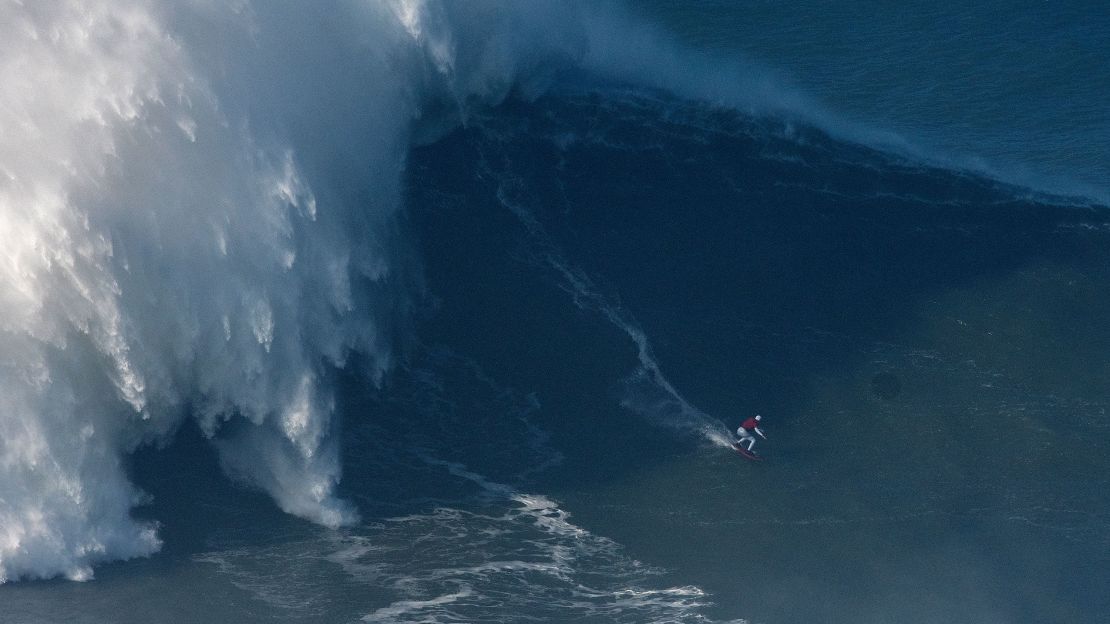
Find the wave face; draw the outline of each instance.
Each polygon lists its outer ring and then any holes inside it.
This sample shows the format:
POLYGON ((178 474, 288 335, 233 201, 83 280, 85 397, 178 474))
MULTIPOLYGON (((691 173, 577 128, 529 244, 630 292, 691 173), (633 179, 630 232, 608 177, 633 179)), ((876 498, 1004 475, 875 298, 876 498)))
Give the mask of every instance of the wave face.
POLYGON ((0 449, 0 611, 14 621, 515 621, 522 612, 546 621, 853 621, 1057 621, 1105 615, 1106 526, 1106 413, 1107 220, 1104 207, 1026 190, 865 146, 898 144, 895 137, 843 122, 755 65, 684 51, 610 4, 389 2, 177 4, 137 1, 3 5, 0 36, 11 50, 0 64, 0 449), (741 415, 760 411, 774 427, 758 472, 725 448, 741 415), (132 614, 105 612, 72 584, 5 583, 40 578, 91 579, 93 566, 161 551, 160 557, 107 567, 90 591, 109 606, 148 587, 132 614), (1058 596, 1037 581, 1047 577, 1068 588, 1058 596))
MULTIPOLYGON (((408 204, 422 232, 429 284, 442 308, 423 334, 475 359, 488 377, 534 393, 538 404, 530 419, 565 457, 543 486, 584 526, 698 587, 714 602, 685 615, 786 622, 977 621, 1034 622, 1073 612, 1078 619, 1105 620, 1106 601, 1096 583, 1108 559, 1090 548, 1110 544, 1106 502, 1098 500, 1107 469, 1106 325, 1095 320, 1110 312, 1106 210, 1050 197, 845 142, 815 128, 643 90, 567 86, 530 102, 510 101, 412 156, 408 204), (751 413, 764 413, 771 440, 758 442, 767 460, 755 468, 712 442, 751 413), (1065 579, 1060 593, 1037 586, 1046 577, 1065 579), (934 583, 939 570, 951 583, 934 583)), ((485 446, 472 434, 429 441, 438 454, 488 475, 497 462, 479 457, 525 446, 509 435, 489 435, 485 446)))

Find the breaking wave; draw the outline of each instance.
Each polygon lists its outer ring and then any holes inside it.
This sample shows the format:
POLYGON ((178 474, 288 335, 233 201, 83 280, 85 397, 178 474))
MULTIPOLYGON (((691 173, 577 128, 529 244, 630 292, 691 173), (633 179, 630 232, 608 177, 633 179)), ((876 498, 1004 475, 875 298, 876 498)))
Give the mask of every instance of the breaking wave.
POLYGON ((0 37, 7 43, 0 78, 5 87, 0 114, 0 237, 0 463, 0 580, 57 576, 86 580, 97 562, 151 554, 161 546, 156 523, 135 520, 129 512, 145 498, 127 477, 126 456, 141 445, 164 444, 190 418, 214 441, 228 475, 268 492, 282 509, 332 527, 353 522, 358 512, 334 493, 340 476, 331 372, 357 353, 372 380, 387 372, 410 303, 419 293, 419 275, 398 220, 400 178, 407 148, 463 121, 471 107, 497 103, 511 92, 538 94, 560 71, 605 52, 575 7, 546 2, 513 7, 490 3, 442 4, 412 0, 299 5, 193 2, 173 4, 133 0, 122 2, 7 3, 0 11, 0 37))
MULTIPOLYGON (((135 520, 130 512, 146 498, 127 475, 127 456, 141 446, 165 444, 190 418, 211 439, 229 476, 268 493, 287 512, 333 527, 355 522, 358 510, 335 494, 340 472, 333 375, 355 357, 375 383, 389 370, 422 283, 401 215, 401 177, 410 145, 431 140, 512 94, 531 99, 570 73, 660 88, 758 113, 784 112, 834 129, 835 120, 767 71, 747 63, 690 72, 699 61, 610 5, 540 2, 505 5, 489 2, 445 3, 406 0, 298 4, 73 0, 54 3, 7 3, 0 7, 0 85, 0 338, 0 581, 59 576, 88 580, 96 563, 151 554, 161 548, 157 522, 135 520)), ((618 305, 597 294, 573 267, 550 257, 577 299, 625 331, 637 345, 645 386, 658 392, 635 410, 679 412, 687 425, 720 443, 724 426, 689 405, 661 374, 646 338, 618 305)), ((897 138, 848 128, 862 140, 897 143, 897 138)), ((465 597, 458 592, 440 597, 443 604, 465 597)))

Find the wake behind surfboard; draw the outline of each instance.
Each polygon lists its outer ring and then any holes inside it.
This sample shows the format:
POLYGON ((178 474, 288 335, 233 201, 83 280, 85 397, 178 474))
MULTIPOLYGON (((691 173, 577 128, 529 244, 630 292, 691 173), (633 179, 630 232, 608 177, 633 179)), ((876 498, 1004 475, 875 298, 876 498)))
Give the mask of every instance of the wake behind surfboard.
POLYGON ((743 456, 751 460, 756 461, 762 461, 763 457, 738 445, 734 443, 731 445, 734 450, 743 456))

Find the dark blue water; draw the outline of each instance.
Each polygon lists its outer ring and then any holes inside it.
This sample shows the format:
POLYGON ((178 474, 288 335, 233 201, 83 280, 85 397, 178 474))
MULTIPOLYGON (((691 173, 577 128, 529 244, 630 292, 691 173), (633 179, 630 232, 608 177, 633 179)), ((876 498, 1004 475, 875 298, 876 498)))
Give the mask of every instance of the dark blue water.
MULTIPOLYGON (((207 433, 186 421, 169 444, 146 446, 127 460, 128 476, 152 498, 133 513, 158 522, 164 549, 150 558, 101 565, 91 583, 50 580, 0 585, 0 620, 16 622, 844 622, 1110 622, 1110 412, 1110 209, 1098 202, 1107 146, 1093 139, 1110 125, 1093 99, 1106 80, 1098 7, 1049 11, 1040 5, 1013 7, 992 26, 983 10, 907 10, 652 3, 634 7, 709 59, 744 54, 799 82, 796 88, 863 126, 895 131, 920 148, 877 150, 824 123, 829 117, 746 110, 577 70, 560 71, 540 92, 523 88, 495 106, 472 108, 459 125, 425 118, 401 167, 402 210, 394 223, 401 255, 418 268, 401 303, 393 367, 376 383, 377 360, 357 354, 323 379, 335 392, 343 478, 336 493, 360 511, 357 523, 330 529, 281 512, 267 495, 226 477, 207 433), (985 78, 945 94, 945 76, 983 50, 1025 49, 1033 61, 1026 86, 1006 75, 1021 62, 990 57, 972 67, 985 78), (761 464, 747 461, 727 447, 727 433, 755 412, 767 423, 761 464), (962 105, 969 93, 995 97, 984 108, 962 105), (991 166, 967 166, 983 155, 991 166)), ((226 441, 251 424, 230 418, 215 438, 226 441)))
MULTIPOLYGON (((440 283, 450 335, 469 335, 465 348, 500 378, 536 391, 578 483, 555 490, 584 525, 614 538, 639 556, 679 571, 712 594, 723 616, 772 621, 935 621, 947 619, 1034 621, 1072 616, 1096 621, 1104 611, 1106 522, 1104 353, 1110 336, 1097 318, 1107 311, 1104 212, 1025 199, 1027 193, 982 179, 924 167, 776 124, 673 100, 602 92, 546 98, 531 106, 509 106, 474 128, 417 153, 415 205, 434 204, 431 240, 466 239, 504 259, 470 263, 449 244, 426 256, 440 283), (717 448, 656 437, 635 414, 613 413, 605 394, 621 396, 619 361, 589 329, 606 316, 573 299, 582 293, 559 270, 569 262, 588 276, 646 333, 667 376, 692 404, 729 422, 762 411, 773 432, 765 465, 750 465, 717 448), (562 288, 562 300, 543 279, 525 279, 538 255, 548 261, 549 283, 562 288), (506 207, 518 217, 515 238, 493 224, 509 218, 506 207)), ((617 344, 633 342, 610 322, 617 344)))
POLYGON ((914 1, 894 4, 881 2, 840 3, 817 0, 798 3, 702 1, 682 3, 652 0, 635 5, 637 10, 694 47, 722 59, 744 57, 851 120, 893 133, 955 165, 983 170, 1012 181, 1092 194, 1106 201, 1110 113, 1101 101, 1110 89, 1110 12, 1101 3, 1081 1, 1050 3, 1032 1, 975 3, 968 5, 914 1))

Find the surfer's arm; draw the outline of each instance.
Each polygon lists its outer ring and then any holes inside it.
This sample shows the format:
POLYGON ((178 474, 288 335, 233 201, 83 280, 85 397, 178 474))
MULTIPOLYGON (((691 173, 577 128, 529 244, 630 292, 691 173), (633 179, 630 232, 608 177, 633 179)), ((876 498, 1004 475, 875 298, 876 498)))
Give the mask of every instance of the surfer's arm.
POLYGON ((757 428, 754 429, 757 434, 764 439, 767 439, 765 435, 762 431, 762 430, 757 427, 757 428))

